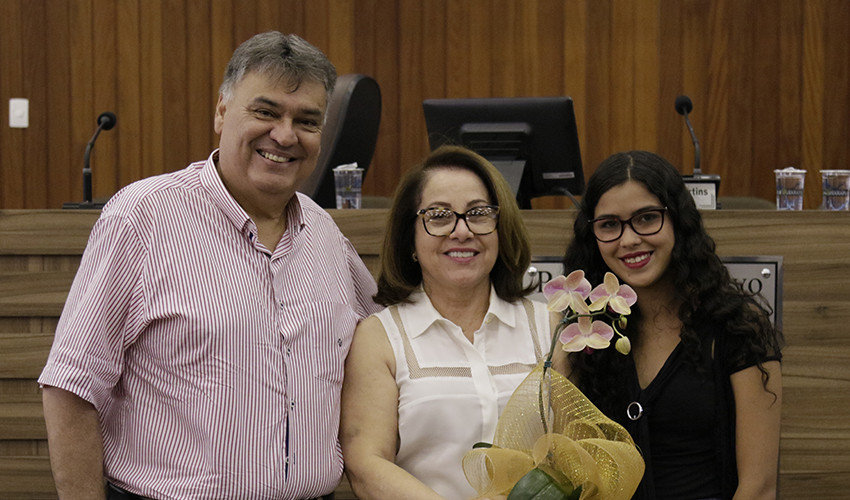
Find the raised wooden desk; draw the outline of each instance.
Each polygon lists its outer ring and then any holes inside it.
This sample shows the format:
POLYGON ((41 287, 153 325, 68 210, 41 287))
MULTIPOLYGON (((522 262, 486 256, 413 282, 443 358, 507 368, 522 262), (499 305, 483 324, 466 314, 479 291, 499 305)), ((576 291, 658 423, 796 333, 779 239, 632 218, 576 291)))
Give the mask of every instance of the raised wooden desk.
MULTIPOLYGON (((784 257, 783 321, 787 344, 783 365, 784 400, 781 445, 780 486, 782 498, 846 498, 850 487, 850 303, 850 213, 819 212, 731 211, 703 212, 706 224, 718 245, 718 252, 725 256, 780 255, 784 257)), ((55 326, 97 212, 0 210, 0 498, 31 500, 56 497, 49 468, 39 391, 35 381, 46 359, 55 326)), ((386 216, 386 210, 330 211, 372 271, 376 272, 386 216)), ((535 256, 560 256, 570 236, 574 212, 570 210, 535 210, 524 212, 535 256)), ((352 498, 346 484, 342 484, 339 499, 352 498)))

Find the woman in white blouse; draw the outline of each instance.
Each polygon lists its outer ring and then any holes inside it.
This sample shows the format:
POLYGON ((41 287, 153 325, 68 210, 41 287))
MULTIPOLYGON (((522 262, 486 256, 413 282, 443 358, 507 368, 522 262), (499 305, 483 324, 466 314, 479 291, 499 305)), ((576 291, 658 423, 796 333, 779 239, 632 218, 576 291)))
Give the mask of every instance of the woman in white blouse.
POLYGON ((362 499, 433 499, 466 500, 476 495, 463 474, 461 458, 477 442, 491 442, 500 413, 514 390, 547 351, 551 337, 550 318, 544 304, 523 298, 529 291, 522 281, 530 262, 530 247, 518 206, 505 180, 488 161, 466 148, 448 146, 438 149, 401 181, 394 199, 384 243, 376 301, 388 307, 359 324, 346 364, 342 400, 341 440, 347 474, 356 495, 362 499))

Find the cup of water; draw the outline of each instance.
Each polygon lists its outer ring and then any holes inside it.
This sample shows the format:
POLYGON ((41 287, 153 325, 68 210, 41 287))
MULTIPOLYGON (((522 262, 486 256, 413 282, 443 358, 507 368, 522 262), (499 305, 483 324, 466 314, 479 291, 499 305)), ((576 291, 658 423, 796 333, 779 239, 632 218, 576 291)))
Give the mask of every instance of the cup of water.
POLYGON ((339 166, 333 169, 335 182, 336 200, 336 209, 360 209, 362 200, 362 193, 361 189, 362 183, 363 169, 358 167, 356 162, 339 166))
POLYGON ((844 211, 850 210, 850 170, 821 170, 822 184, 822 206, 823 210, 844 211))
POLYGON ((802 210, 805 178, 806 170, 798 169, 792 166, 786 168, 774 170, 776 178, 776 202, 777 210, 802 210))

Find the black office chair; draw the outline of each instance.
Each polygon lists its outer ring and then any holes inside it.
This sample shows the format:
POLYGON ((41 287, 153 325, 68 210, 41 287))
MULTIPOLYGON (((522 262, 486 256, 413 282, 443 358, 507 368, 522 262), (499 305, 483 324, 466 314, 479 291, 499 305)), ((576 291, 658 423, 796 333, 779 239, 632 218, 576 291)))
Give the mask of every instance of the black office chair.
POLYGON ((332 169, 340 165, 356 162, 363 171, 364 179, 372 158, 377 140, 381 114, 381 96, 379 84, 371 77, 361 74, 345 74, 339 76, 334 90, 328 103, 327 118, 322 134, 320 153, 315 170, 301 185, 300 191, 310 197, 324 208, 336 208, 336 203, 333 174, 332 169))

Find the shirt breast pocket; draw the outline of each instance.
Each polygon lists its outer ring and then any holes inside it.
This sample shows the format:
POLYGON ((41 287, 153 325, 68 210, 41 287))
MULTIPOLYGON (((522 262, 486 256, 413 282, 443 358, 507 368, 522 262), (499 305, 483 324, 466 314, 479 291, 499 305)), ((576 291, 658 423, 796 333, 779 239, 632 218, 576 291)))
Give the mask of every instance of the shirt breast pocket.
POLYGON ((357 316, 353 308, 348 304, 335 302, 318 301, 303 305, 303 344, 309 354, 308 360, 315 378, 328 382, 334 385, 341 385, 343 378, 344 364, 357 322, 357 316))

